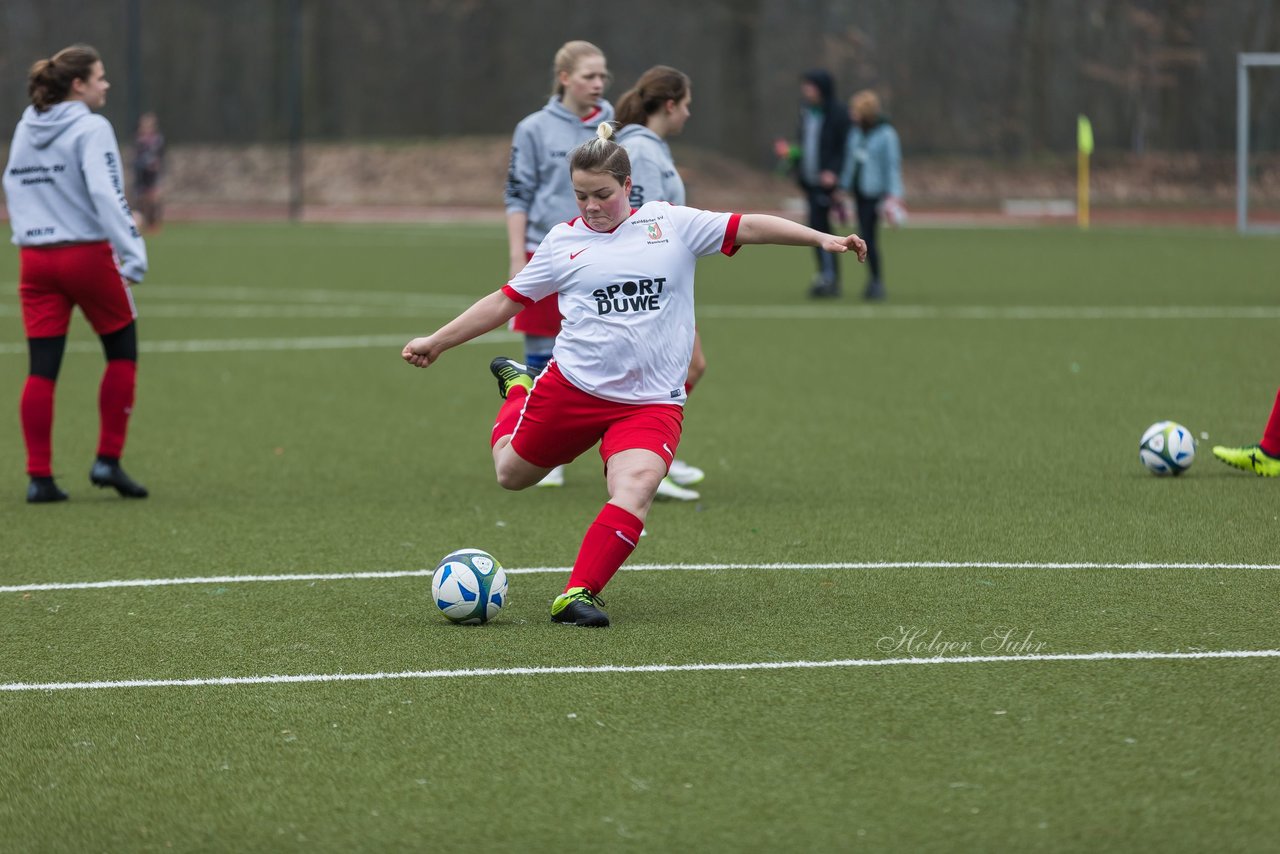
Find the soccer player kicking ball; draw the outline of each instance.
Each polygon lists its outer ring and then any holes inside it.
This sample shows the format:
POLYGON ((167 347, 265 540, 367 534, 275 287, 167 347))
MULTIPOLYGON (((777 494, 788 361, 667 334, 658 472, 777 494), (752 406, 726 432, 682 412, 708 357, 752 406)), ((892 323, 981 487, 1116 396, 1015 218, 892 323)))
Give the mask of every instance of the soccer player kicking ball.
POLYGON ((485 297, 431 335, 413 339, 403 348, 402 357, 413 366, 428 367, 449 349, 504 324, 522 308, 555 293, 563 320, 550 365, 536 378, 523 364, 502 357, 490 364, 503 399, 491 437, 496 477, 502 488, 517 490, 535 485, 553 466, 570 462, 599 442, 609 500, 588 528, 564 591, 551 605, 552 621, 581 626, 608 626, 599 594, 636 546, 658 486, 675 457, 680 438, 686 378, 694 339, 694 267, 698 258, 718 251, 732 256, 740 245, 767 244, 806 246, 865 257, 867 247, 860 237, 829 235, 776 216, 717 213, 655 201, 630 209, 630 163, 626 150, 612 140, 613 125, 601 123, 595 138, 570 152, 571 176, 580 217, 551 229, 530 261, 507 285, 485 297))
POLYGON ((1241 447, 1216 446, 1211 450, 1217 458, 1229 465, 1263 476, 1275 477, 1280 475, 1280 393, 1279 391, 1271 413, 1262 440, 1256 445, 1241 447))

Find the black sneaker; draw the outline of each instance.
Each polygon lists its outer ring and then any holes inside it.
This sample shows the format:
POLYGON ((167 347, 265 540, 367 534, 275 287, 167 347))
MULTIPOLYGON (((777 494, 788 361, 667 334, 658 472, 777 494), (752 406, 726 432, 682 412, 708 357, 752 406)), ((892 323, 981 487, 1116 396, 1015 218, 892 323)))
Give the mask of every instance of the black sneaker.
POLYGON ((883 301, 886 297, 885 289, 882 281, 878 279, 872 279, 866 285, 863 296, 864 300, 869 301, 883 301))
POLYGON ((93 464, 90 473, 90 481, 99 488, 114 487, 122 497, 131 498, 144 498, 148 496, 148 492, 146 488, 132 480, 124 471, 117 462, 111 462, 100 459, 93 464))
POLYGON ((810 287, 809 296, 813 298, 836 298, 841 296, 841 288, 838 280, 832 279, 819 275, 815 277, 810 287))
POLYGON ((57 486, 52 477, 32 477, 29 484, 26 499, 28 503, 47 503, 63 501, 67 500, 69 496, 57 486))
POLYGON ((556 597, 551 607, 551 619, 555 622, 586 627, 606 627, 610 624, 608 615, 600 608, 605 604, 602 599, 594 595, 586 587, 575 587, 556 597))
POLYGON ((498 357, 491 362, 490 369, 497 379, 500 395, 504 400, 513 386, 523 386, 527 391, 532 389, 535 377, 534 373, 525 365, 506 357, 498 357))

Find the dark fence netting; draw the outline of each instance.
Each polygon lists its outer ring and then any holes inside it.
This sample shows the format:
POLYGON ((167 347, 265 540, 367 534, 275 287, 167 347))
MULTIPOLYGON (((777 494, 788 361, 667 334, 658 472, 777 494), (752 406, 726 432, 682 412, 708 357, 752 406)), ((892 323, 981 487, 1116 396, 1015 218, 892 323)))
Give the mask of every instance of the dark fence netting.
MULTIPOLYGON (((605 51, 614 79, 609 96, 616 99, 646 67, 663 62, 688 72, 694 83, 693 117, 679 142, 682 166, 706 151, 766 174, 773 167, 772 140, 796 133, 799 73, 818 66, 832 71, 842 101, 858 89, 875 88, 901 135, 906 156, 1018 165, 1071 162, 1078 113, 1091 117, 1099 156, 1130 164, 1135 157, 1222 175, 1229 191, 1236 134, 1236 54, 1280 50, 1280 5, 1272 0, 821 0, 655 0, 630 6, 577 0, 73 0, 6 0, 0 8, 0 100, 11 123, 26 105, 26 71, 33 61, 77 40, 93 44, 102 52, 113 87, 106 113, 126 148, 139 113, 155 111, 175 155, 175 181, 196 182, 205 198, 281 202, 289 197, 292 143, 306 142, 304 181, 309 198, 382 186, 375 194, 388 202, 497 203, 508 137, 517 120, 545 102, 551 87, 551 57, 569 38, 591 40, 605 51), (403 174, 432 152, 452 170, 441 186, 403 174), (343 162, 340 150, 360 142, 366 156, 343 162), (377 178, 384 171, 403 177, 391 190, 377 178)), ((1280 72, 1255 74, 1250 107, 1254 117, 1280 115, 1280 72)), ((1280 122, 1258 120, 1250 144, 1262 157, 1280 150, 1280 122)), ((727 166, 709 160, 692 170, 694 182, 727 166)))

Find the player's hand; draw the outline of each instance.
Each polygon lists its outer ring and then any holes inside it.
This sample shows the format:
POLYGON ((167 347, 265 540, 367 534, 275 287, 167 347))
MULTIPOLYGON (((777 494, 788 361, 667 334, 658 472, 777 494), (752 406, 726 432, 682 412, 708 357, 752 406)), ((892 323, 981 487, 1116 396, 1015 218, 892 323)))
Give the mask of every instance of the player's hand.
POLYGON ((430 335, 413 339, 405 345, 402 351, 402 358, 410 364, 419 367, 428 367, 438 358, 439 352, 430 335))
POLYGON ((852 234, 845 237, 840 237, 829 234, 821 247, 824 251, 839 253, 852 251, 857 255, 859 262, 864 262, 867 254, 867 247, 865 241, 856 234, 852 234))
POLYGON ((790 157, 791 148, 789 143, 785 139, 777 138, 774 143, 774 152, 777 158, 784 160, 790 157))

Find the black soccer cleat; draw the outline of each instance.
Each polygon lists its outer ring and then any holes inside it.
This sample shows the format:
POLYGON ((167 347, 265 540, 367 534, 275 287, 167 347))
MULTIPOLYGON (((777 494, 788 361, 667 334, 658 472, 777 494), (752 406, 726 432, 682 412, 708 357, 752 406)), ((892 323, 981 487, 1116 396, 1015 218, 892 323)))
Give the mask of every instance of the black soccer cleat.
POLYGON ((507 357, 498 357, 491 362, 490 370, 497 379, 500 396, 505 400, 513 386, 522 386, 528 391, 532 389, 535 375, 527 366, 507 357))
POLYGON ((90 473, 90 481, 99 488, 111 487, 115 488, 119 495, 126 498, 145 498, 149 494, 147 489, 130 478, 120 466, 118 462, 112 462, 100 459, 93 464, 90 473))
POLYGON ((29 484, 26 499, 28 503, 47 503, 58 502, 67 500, 69 496, 57 486, 52 477, 32 477, 29 484))
POLYGON ((842 289, 838 280, 826 277, 820 274, 812 280, 809 292, 809 296, 816 299, 831 298, 836 298, 840 297, 842 293, 842 289))
POLYGON ((600 608, 606 603, 584 587, 575 587, 558 596, 554 601, 551 608, 551 618, 554 622, 585 627, 606 627, 610 624, 608 615, 600 608))

